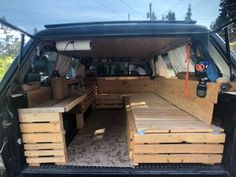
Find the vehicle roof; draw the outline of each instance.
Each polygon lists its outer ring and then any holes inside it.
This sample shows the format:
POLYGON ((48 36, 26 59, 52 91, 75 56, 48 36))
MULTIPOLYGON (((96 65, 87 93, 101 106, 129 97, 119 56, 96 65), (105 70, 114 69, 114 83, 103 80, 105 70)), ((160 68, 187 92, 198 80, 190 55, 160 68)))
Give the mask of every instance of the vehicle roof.
POLYGON ((160 21, 118 21, 116 22, 107 22, 75 23, 65 24, 45 25, 46 29, 37 33, 35 37, 46 39, 56 39, 58 40, 72 38, 87 38, 110 37, 124 37, 151 36, 176 36, 185 35, 205 34, 210 32, 206 27, 199 25, 194 24, 194 22, 190 22, 188 23, 181 21, 166 22, 160 21))

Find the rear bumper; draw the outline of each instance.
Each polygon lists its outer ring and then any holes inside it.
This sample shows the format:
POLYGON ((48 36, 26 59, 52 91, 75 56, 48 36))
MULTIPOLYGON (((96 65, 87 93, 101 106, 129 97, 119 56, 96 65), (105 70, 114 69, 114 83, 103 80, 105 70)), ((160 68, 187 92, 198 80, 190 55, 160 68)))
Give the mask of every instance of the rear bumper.
POLYGON ((22 174, 25 176, 39 176, 37 177, 44 176, 42 177, 51 176, 64 176, 62 177, 68 176, 72 177, 73 176, 176 176, 189 176, 187 177, 194 176, 194 177, 218 176, 226 177, 230 176, 228 171, 227 171, 220 165, 216 165, 210 166, 212 165, 180 164, 160 164, 156 165, 149 164, 151 165, 142 165, 138 167, 134 168, 113 168, 91 167, 82 167, 64 166, 48 165, 44 165, 40 167, 28 167, 23 170, 22 174))

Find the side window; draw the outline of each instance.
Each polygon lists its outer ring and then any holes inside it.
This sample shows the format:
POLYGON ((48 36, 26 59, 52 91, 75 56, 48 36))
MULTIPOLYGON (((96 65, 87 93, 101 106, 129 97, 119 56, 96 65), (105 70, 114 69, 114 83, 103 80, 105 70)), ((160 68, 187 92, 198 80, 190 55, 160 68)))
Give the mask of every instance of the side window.
POLYGON ((78 66, 79 60, 80 59, 74 58, 72 56, 71 63, 71 67, 67 73, 66 76, 67 79, 71 79, 75 77, 76 75, 76 71, 78 66))
POLYGON ((223 77, 225 77, 229 78, 230 76, 230 72, 229 67, 228 65, 222 57, 221 55, 211 42, 209 42, 208 45, 209 53, 211 57, 220 71, 223 77))
POLYGON ((0 23, 0 83, 3 78, 9 67, 12 63, 15 57, 18 53, 20 49, 21 36, 20 32, 13 30, 10 28, 0 23))
POLYGON ((39 82, 43 84, 44 85, 48 85, 49 77, 52 73, 56 62, 57 57, 57 53, 54 51, 43 51, 41 55, 37 57, 32 61, 31 66, 28 72, 25 77, 25 81, 26 83, 39 82))
POLYGON ((141 61, 118 61, 106 60, 102 60, 98 62, 97 67, 97 75, 100 76, 143 76, 147 75, 151 73, 150 67, 148 66, 147 62, 143 60, 141 61))

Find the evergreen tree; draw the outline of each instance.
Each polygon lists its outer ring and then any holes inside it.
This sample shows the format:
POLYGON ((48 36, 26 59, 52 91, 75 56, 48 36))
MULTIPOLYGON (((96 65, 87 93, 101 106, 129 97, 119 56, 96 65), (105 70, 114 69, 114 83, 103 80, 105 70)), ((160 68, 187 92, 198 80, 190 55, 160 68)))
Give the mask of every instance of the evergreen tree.
POLYGON ((175 12, 172 12, 171 9, 165 17, 166 20, 169 21, 176 21, 175 12))
POLYGON ((192 17, 191 19, 192 15, 192 13, 191 4, 189 4, 186 15, 185 20, 185 21, 189 21, 187 22, 192 21, 192 17))
POLYGON ((156 15, 154 11, 153 13, 152 11, 151 16, 150 18, 150 13, 148 11, 147 15, 147 19, 150 19, 150 21, 156 21, 157 20, 157 16, 156 15))

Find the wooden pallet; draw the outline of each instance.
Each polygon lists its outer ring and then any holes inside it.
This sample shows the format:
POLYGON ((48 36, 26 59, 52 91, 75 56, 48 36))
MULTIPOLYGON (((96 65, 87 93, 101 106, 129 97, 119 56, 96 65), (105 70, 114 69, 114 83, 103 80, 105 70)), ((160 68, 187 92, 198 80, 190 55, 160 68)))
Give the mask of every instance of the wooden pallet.
POLYGON ((62 115, 59 113, 19 113, 20 128, 22 133, 22 139, 23 139, 26 161, 30 166, 38 166, 42 163, 46 163, 65 164, 67 163, 67 156, 65 139, 64 132, 62 115))
POLYGON ((157 96, 153 94, 132 94, 129 98, 125 98, 126 111, 128 131, 129 153, 134 165, 138 165, 140 163, 196 163, 213 164, 221 162, 225 138, 225 134, 223 133, 223 129, 215 126, 211 126, 195 118, 157 96))
POLYGON ((123 97, 122 95, 114 94, 98 94, 100 95, 96 95, 95 99, 96 109, 118 109, 123 108, 123 97))

